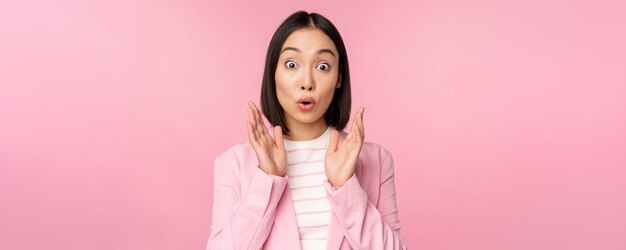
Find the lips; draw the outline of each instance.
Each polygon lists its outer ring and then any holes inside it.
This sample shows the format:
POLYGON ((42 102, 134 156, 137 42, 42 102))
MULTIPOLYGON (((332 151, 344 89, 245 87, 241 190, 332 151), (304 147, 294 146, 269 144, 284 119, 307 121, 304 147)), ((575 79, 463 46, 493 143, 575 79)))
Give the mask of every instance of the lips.
POLYGON ((312 110, 315 104, 315 102, 313 98, 307 97, 302 97, 304 98, 300 98, 297 103, 298 103, 298 108, 299 106, 300 110, 306 112, 312 110))
POLYGON ((302 97, 304 98, 300 98, 298 101, 299 105, 300 103, 305 104, 314 104, 314 102, 313 98, 309 97, 302 97))

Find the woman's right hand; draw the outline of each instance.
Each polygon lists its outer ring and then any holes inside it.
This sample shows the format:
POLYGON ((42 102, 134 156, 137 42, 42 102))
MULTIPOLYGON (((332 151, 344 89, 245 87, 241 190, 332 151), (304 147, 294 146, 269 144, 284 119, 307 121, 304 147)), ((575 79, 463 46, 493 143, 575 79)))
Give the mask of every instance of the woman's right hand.
POLYGON ((249 102, 248 112, 249 116, 248 127, 248 135, 250 143, 255 151, 258 159, 260 169, 266 173, 278 176, 283 176, 286 174, 287 162, 287 156, 283 140, 282 129, 279 125, 274 127, 274 138, 269 134, 259 111, 253 102, 249 102))

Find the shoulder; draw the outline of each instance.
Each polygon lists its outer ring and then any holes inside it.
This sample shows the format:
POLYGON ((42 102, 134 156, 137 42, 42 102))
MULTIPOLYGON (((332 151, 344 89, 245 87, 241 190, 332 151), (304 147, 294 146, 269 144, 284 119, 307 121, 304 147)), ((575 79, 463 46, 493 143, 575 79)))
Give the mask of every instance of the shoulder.
POLYGON ((363 145, 362 151, 365 151, 370 154, 376 154, 381 158, 386 158, 390 156, 391 152, 386 148, 378 143, 365 141, 363 145))
POLYGON ((389 172, 393 172, 393 160, 391 152, 388 149, 377 143, 365 141, 363 145, 359 158, 363 166, 363 171, 389 172))
MULTIPOLYGON (((364 141, 363 145, 362 146, 361 155, 362 157, 366 157, 370 160, 379 160, 379 162, 381 162, 389 157, 391 157, 391 153, 388 149, 381 145, 377 143, 369 141, 364 141)), ((340 144, 347 136, 347 132, 343 131, 340 131, 340 144)))
POLYGON ((246 140, 235 144, 227 148, 216 156, 214 160, 214 176, 219 176, 219 178, 224 178, 228 176, 235 179, 248 178, 253 174, 258 162, 256 155, 250 143, 246 140))
POLYGON ((216 156, 222 160, 231 160, 242 159, 246 157, 251 153, 255 153, 252 147, 249 142, 250 141, 245 140, 247 141, 242 141, 235 144, 227 148, 216 156))

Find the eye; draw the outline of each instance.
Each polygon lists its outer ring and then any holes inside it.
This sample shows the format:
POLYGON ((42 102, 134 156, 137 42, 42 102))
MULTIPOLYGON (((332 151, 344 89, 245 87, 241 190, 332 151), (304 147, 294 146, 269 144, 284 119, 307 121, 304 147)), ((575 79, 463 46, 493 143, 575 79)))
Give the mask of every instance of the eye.
POLYGON ((321 63, 319 64, 318 64, 316 68, 319 70, 324 71, 328 71, 330 69, 330 65, 327 63, 321 63))
POLYGON ((297 63, 291 60, 290 60, 286 62, 285 65, 288 68, 292 69, 297 67, 297 63))

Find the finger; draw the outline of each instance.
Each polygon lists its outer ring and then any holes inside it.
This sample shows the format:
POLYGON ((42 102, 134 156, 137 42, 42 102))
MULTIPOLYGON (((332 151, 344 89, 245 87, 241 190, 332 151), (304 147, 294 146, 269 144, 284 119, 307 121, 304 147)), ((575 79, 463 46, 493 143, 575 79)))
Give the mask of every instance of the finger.
POLYGON ((332 153, 336 151, 338 147, 339 138, 339 134, 337 130, 333 129, 331 132, 329 144, 328 148, 327 153, 332 153))
POLYGON ((253 109, 250 107, 248 108, 249 116, 249 121, 251 124, 255 140, 256 138, 257 140, 260 136, 260 134, 258 130, 258 126, 257 121, 255 117, 253 109))
POLYGON ((253 111, 249 106, 247 110, 248 111, 249 121, 247 121, 251 124, 252 128, 256 127, 256 125, 255 121, 256 121, 254 117, 253 111))
POLYGON ((260 125, 258 123, 258 115, 256 111, 257 111, 255 104, 253 102, 249 102, 249 105, 251 109, 253 114, 254 124, 256 126, 260 125))
POLYGON ((361 108, 359 108, 355 114, 353 121, 353 125, 351 129, 353 130, 358 128, 358 122, 360 118, 361 110, 361 108))
POLYGON ((283 138, 282 129, 280 126, 275 126, 274 129, 274 139, 276 144, 279 149, 285 150, 283 138))
POLYGON ((251 102, 249 102, 248 105, 249 120, 252 124, 252 125, 256 126, 256 120, 253 110, 251 102))
POLYGON ((364 128, 363 117, 364 111, 364 107, 361 107, 359 111, 360 111, 359 120, 358 122, 360 133, 363 139, 365 137, 364 128))
POLYGON ((355 140, 357 143, 358 144, 362 143, 363 139, 363 136, 360 129, 356 128, 358 129, 355 129, 355 140))
POLYGON ((253 102, 249 102, 250 109, 252 114, 252 118, 253 122, 252 123, 254 132, 257 140, 261 140, 262 136, 267 134, 266 129, 266 127, 265 129, 261 123, 260 125, 259 118, 259 114, 257 113, 258 109, 257 111, 255 104, 253 102))
POLYGON ((253 115, 251 107, 248 106, 247 110, 249 121, 252 121, 254 119, 254 115, 253 115))
POLYGON ((254 103, 252 103, 252 108, 253 108, 257 124, 258 129, 259 129, 261 134, 263 135, 267 135, 267 128, 263 119, 260 112, 254 103))
POLYGON ((362 115, 363 107, 360 107, 356 113, 355 116, 353 123, 353 127, 351 129, 357 132, 362 132, 362 126, 361 128, 362 122, 362 115))
POLYGON ((344 141, 345 142, 352 140, 352 139, 354 136, 354 131, 355 125, 353 124, 350 131, 347 134, 344 141))
POLYGON ((247 124, 248 130, 248 134, 249 140, 253 145, 256 144, 256 136, 253 130, 253 126, 250 120, 249 122, 248 120, 247 124))
POLYGON ((354 137, 355 135, 356 130, 360 129, 359 128, 358 122, 359 118, 359 113, 357 112, 354 117, 352 123, 351 129, 346 138, 346 139, 350 138, 350 139, 354 137))

